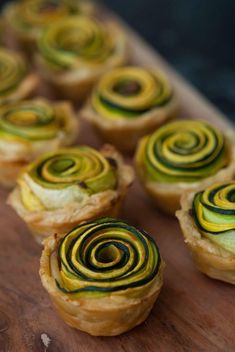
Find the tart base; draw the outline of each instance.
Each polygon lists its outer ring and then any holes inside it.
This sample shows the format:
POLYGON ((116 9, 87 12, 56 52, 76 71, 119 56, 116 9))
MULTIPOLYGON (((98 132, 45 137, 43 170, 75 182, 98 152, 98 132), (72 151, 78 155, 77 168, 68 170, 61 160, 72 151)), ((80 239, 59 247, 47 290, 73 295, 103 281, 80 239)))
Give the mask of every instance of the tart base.
POLYGON ((178 102, 175 96, 165 107, 156 108, 142 116, 132 119, 126 119, 126 118, 115 120, 106 118, 101 116, 94 111, 91 106, 90 101, 81 113, 83 118, 92 124, 96 131, 102 138, 106 142, 114 144, 118 149, 124 152, 130 152, 134 150, 136 146, 139 139, 145 135, 151 132, 162 125, 165 121, 172 119, 177 116, 179 109, 178 102))
POLYGON ((228 134, 228 140, 231 144, 230 159, 228 166, 224 168, 219 171, 214 175, 204 179, 198 182, 192 183, 173 183, 153 182, 145 180, 145 176, 143 171, 143 167, 136 162, 136 170, 142 185, 146 191, 150 196, 158 208, 165 213, 171 215, 175 215, 176 210, 180 209, 180 201, 181 197, 184 192, 193 192, 199 188, 203 189, 211 184, 220 182, 229 181, 233 179, 235 174, 235 145, 233 140, 228 134))
POLYGON ((233 179, 235 171, 235 166, 234 161, 232 165, 220 171, 215 175, 211 177, 205 179, 200 182, 194 183, 169 184, 165 183, 157 183, 149 182, 145 183, 141 180, 142 185, 153 201, 158 209, 169 215, 174 216, 176 211, 180 208, 180 200, 182 193, 195 190, 199 187, 205 188, 209 185, 215 183, 225 181, 229 181, 233 179))
POLYGON ((114 293, 100 297, 95 296, 91 297, 82 296, 77 298, 72 299, 69 295, 62 292, 56 285, 55 280, 51 273, 50 255, 58 248, 59 236, 51 236, 44 242, 45 246, 42 255, 40 263, 40 276, 44 287, 48 292, 53 304, 61 318, 70 326, 88 333, 94 336, 115 336, 123 333, 142 323, 148 316, 160 292, 163 282, 163 273, 164 263, 162 262, 157 275, 143 293, 141 297, 130 294, 129 297, 123 295, 123 291, 114 293))
MULTIPOLYGON (((7 157, 6 148, 1 148, 0 159, 0 185, 8 189, 12 188, 16 185, 16 181, 22 169, 30 162, 43 153, 50 150, 56 150, 63 146, 68 146, 72 144, 75 140, 79 132, 80 128, 80 124, 78 119, 74 111, 70 102, 64 101, 56 103, 51 103, 54 109, 57 116, 61 118, 63 117, 64 125, 64 131, 58 131, 58 136, 53 139, 49 140, 44 140, 35 142, 31 144, 30 142, 25 144, 24 154, 18 156, 14 154, 8 159, 7 157)), ((43 98, 38 98, 33 101, 44 102, 48 101, 43 98)), ((22 144, 24 141, 22 138, 22 144)))
POLYGON ((79 78, 76 80, 68 79, 65 74, 63 79, 63 75, 57 77, 50 74, 52 73, 46 73, 46 70, 39 68, 45 81, 49 88, 58 98, 72 100, 76 104, 81 105, 86 99, 90 93, 94 84, 98 79, 100 75, 96 74, 90 76, 85 79, 79 78))
MULTIPOLYGON (((51 236, 52 234, 56 234, 60 236, 65 234, 66 233, 67 233, 77 225, 78 225, 78 221, 74 219, 74 222, 64 223, 64 224, 60 226, 56 226, 56 223, 54 227, 50 226, 41 226, 36 224, 28 225, 28 227, 35 240, 38 244, 42 244, 43 240, 47 237, 51 236)), ((87 213, 83 218, 82 216, 79 222, 80 223, 85 222, 94 219, 104 217, 118 217, 120 213, 124 199, 119 198, 121 199, 117 200, 116 204, 112 204, 109 208, 103 210, 101 209, 99 213, 98 210, 96 214, 87 213)))
POLYGON ((11 189, 15 186, 17 177, 22 169, 23 168, 27 165, 27 163, 23 161, 21 162, 4 162, 0 161, 0 185, 4 187, 6 189, 11 189))
POLYGON ((51 295, 52 302, 58 313, 65 323, 72 327, 83 331, 95 336, 116 336, 126 332, 145 321, 150 313, 157 298, 160 292, 162 284, 162 273, 161 276, 156 284, 155 290, 150 294, 138 299, 122 301, 114 308, 105 309, 105 307, 100 307, 100 310, 88 310, 84 307, 75 304, 68 302, 65 303, 63 299, 51 295))
POLYGON ((193 260, 197 267, 199 271, 214 279, 220 280, 228 283, 235 284, 235 255, 224 249, 220 247, 216 244, 201 235, 194 222, 194 220, 190 213, 192 207, 192 203, 195 192, 193 193, 188 192, 183 195, 181 202, 181 210, 176 211, 176 215, 179 221, 186 245, 187 245, 191 253, 193 260))
POLYGON ((52 210, 30 211, 25 208, 21 198, 20 190, 18 186, 13 190, 8 199, 8 202, 26 223, 32 232, 33 236, 39 244, 47 237, 54 234, 64 234, 68 232, 77 225, 83 222, 93 219, 105 216, 111 216, 116 217, 119 212, 126 195, 128 189, 133 182, 134 176, 132 168, 124 163, 119 153, 110 145, 107 145, 102 148, 101 152, 105 157, 114 159, 117 163, 118 185, 116 190, 109 190, 92 195, 83 203, 74 203, 63 208, 52 210))
POLYGON ((68 99, 72 101, 76 104, 80 105, 86 100, 90 93, 94 85, 101 75, 113 67, 117 67, 123 65, 126 61, 126 57, 124 56, 113 65, 108 65, 101 70, 91 71, 85 74, 85 78, 79 75, 78 74, 76 79, 76 73, 71 72, 70 74, 62 73, 54 74, 46 69, 45 65, 41 64, 42 60, 38 57, 36 60, 38 68, 42 76, 49 88, 51 90, 60 98, 68 99))

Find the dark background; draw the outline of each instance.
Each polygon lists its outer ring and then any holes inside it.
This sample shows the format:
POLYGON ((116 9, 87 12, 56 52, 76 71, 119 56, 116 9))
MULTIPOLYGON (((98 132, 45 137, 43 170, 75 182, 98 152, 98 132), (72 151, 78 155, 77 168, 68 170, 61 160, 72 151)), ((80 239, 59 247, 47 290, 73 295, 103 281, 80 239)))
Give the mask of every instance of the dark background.
MULTIPOLYGON (((104 3, 114 10, 120 15, 138 32, 150 43, 183 75, 191 82, 226 114, 235 121, 235 0, 103 0, 104 3)), ((1 5, 6 1, 0 0, 1 5)))

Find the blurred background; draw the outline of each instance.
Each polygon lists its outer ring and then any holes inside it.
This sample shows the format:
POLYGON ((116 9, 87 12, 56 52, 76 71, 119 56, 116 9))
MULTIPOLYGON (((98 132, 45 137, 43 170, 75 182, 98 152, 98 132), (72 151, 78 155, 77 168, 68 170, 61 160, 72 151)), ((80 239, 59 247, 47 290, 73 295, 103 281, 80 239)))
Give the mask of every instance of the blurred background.
POLYGON ((235 10, 235 0, 199 0, 103 0, 104 3, 114 10, 120 15, 153 46, 185 77, 213 102, 219 108, 229 117, 235 121, 235 22, 234 18, 235 10))
MULTIPOLYGON (((140 34, 153 46, 186 78, 213 102, 219 108, 229 117, 235 121, 235 22, 234 18, 235 10, 235 0, 116 0, 103 0, 103 2, 121 16, 133 28, 140 34)), ((8 1, 0 0, 0 6, 8 1)))

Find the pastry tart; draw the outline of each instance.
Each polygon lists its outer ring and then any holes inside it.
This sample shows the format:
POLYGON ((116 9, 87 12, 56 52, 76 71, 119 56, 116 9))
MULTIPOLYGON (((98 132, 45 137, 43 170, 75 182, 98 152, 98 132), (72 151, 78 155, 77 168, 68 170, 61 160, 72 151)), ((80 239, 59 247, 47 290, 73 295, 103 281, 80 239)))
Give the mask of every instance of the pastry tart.
POLYGON ((0 47, 0 106, 7 103, 24 99, 32 95, 35 91, 38 85, 39 80, 36 74, 30 73, 26 64, 23 57, 19 54, 14 51, 0 47))
POLYGON ((44 249, 41 257, 40 268, 40 274, 43 286, 48 292, 56 309, 64 321, 69 325, 96 336, 114 336, 125 332, 144 321, 150 313, 152 307, 160 292, 163 282, 163 269, 164 265, 154 240, 147 234, 121 221, 109 218, 103 218, 77 226, 63 238, 54 235, 44 241, 44 249))
POLYGON ((119 149, 125 151, 130 151, 134 149, 137 143, 139 138, 151 132, 167 120, 175 116, 178 110, 178 103, 170 83, 164 73, 157 70, 152 70, 141 67, 129 67, 117 68, 105 74, 100 80, 94 89, 90 99, 82 114, 87 120, 91 122, 104 139, 109 142, 114 144, 119 149))
POLYGON ((190 250, 194 260, 199 270, 212 278, 235 284, 235 181, 217 183, 196 192, 188 192, 184 194, 181 200, 181 210, 176 211, 176 216, 178 217, 186 243, 190 250))
POLYGON ((144 137, 139 144, 136 156, 136 169, 141 182, 146 190, 156 203, 159 208, 168 213, 173 215, 180 206, 180 197, 183 191, 194 190, 200 186, 205 187, 210 184, 224 180, 231 180, 234 174, 235 168, 235 152, 234 139, 228 133, 224 134, 219 130, 205 122, 196 120, 183 120, 167 124, 156 131, 152 135, 144 137))
POLYGON ((38 99, 7 104, 0 107, 0 183, 7 187, 13 187, 20 170, 35 158, 46 151, 55 150, 62 146, 70 145, 75 139, 78 129, 78 121, 70 103, 66 102, 52 103, 44 99, 38 99))
POLYGON ((44 154, 37 160, 28 166, 23 173, 19 177, 17 186, 9 198, 9 202, 19 215, 27 224, 38 242, 52 234, 63 234, 69 231, 76 225, 88 220, 103 216, 117 216, 128 189, 133 180, 133 171, 131 167, 124 164, 121 157, 112 146, 106 145, 100 152, 88 146, 80 146, 61 150, 44 154))
POLYGON ((102 74, 113 67, 119 66, 125 63, 127 54, 126 45, 126 41, 124 35, 117 25, 113 22, 102 23, 94 19, 89 18, 85 16, 71 16, 66 19, 57 22, 51 25, 44 33, 41 37, 38 43, 39 49, 39 53, 37 57, 37 62, 40 70, 46 81, 50 83, 57 91, 62 96, 73 100, 78 103, 83 101, 91 89, 93 85, 102 74))
POLYGON ((23 0, 19 1, 12 1, 4 8, 4 16, 8 31, 13 40, 20 46, 30 52, 35 48, 37 39, 45 28, 52 23, 62 19, 70 15, 74 15, 82 13, 89 14, 93 13, 93 6, 89 1, 69 0, 60 0, 62 1, 54 0, 23 0))

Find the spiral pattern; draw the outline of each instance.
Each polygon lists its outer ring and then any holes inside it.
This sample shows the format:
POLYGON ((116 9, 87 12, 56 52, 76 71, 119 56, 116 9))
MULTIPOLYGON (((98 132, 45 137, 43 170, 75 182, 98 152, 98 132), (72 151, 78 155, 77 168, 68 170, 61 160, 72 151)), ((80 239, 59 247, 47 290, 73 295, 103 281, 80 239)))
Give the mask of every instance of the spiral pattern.
POLYGON ((55 138, 58 134, 63 128, 63 123, 62 119, 57 116, 52 106, 48 103, 44 101, 36 101, 27 101, 15 103, 10 105, 6 105, 0 108, 0 137, 9 139, 10 138, 19 137, 28 140, 32 141, 45 140, 55 138))
POLYGON ((210 239, 226 249, 235 253, 235 181, 230 183, 225 183, 215 184, 209 187, 205 190, 196 194, 193 201, 193 214, 195 222, 200 230, 210 239))
POLYGON ((151 282, 157 274, 160 266, 161 260, 158 249, 154 241, 143 231, 141 231, 121 221, 109 218, 103 218, 98 220, 81 225, 76 228, 62 239, 58 251, 58 271, 55 277, 57 284, 60 289, 68 294, 77 295, 85 293, 100 294, 106 294, 118 291, 127 290, 144 286, 151 282))
POLYGON ((29 165, 25 171, 18 180, 19 187, 22 201, 25 207, 30 211, 40 211, 44 209, 51 210, 62 208, 74 204, 80 204, 90 196, 97 193, 116 189, 118 177, 117 170, 117 166, 113 159, 105 158, 101 153, 90 147, 86 146, 80 146, 78 147, 63 149, 53 152, 44 154, 37 160, 33 163, 29 165))
POLYGON ((215 234, 231 230, 235 230, 235 183, 233 182, 228 184, 217 184, 210 187, 206 190, 202 192, 197 193, 194 198, 193 205, 194 213, 198 223, 199 223, 201 228, 206 231, 215 234), (204 208, 209 215, 211 211, 213 215, 213 222, 210 222, 210 220, 203 216, 203 212, 204 208), (216 224, 216 216, 219 220, 224 219, 222 224, 220 220, 216 224))
POLYGON ((126 67, 124 68, 116 69, 108 73, 101 79, 93 93, 92 98, 92 106, 94 110, 104 117, 113 119, 120 118, 133 118, 138 117, 154 108, 163 106, 165 104, 169 101, 172 95, 172 89, 166 77, 162 74, 138 67, 126 67))
POLYGON ((15 90, 26 76, 27 70, 26 66, 21 56, 14 52, 4 48, 0 48, 0 101, 5 98, 15 90))
POLYGON ((108 160, 102 156, 102 154, 92 148, 85 146, 81 146, 76 148, 70 148, 51 153, 45 155, 29 167, 29 173, 31 177, 46 188, 65 188, 72 184, 76 184, 78 186, 90 192, 88 193, 97 193, 109 189, 114 189, 116 185, 116 178, 114 170, 108 160))
POLYGON ((39 49, 41 54, 46 61, 53 66, 59 69, 65 69, 81 67, 83 64, 88 65, 101 64, 112 54, 115 49, 115 45, 112 38, 112 34, 108 32, 108 30, 96 21, 84 16, 73 16, 51 25, 45 32, 39 41, 39 49))
POLYGON ((137 156, 137 164, 141 167, 143 166, 144 172, 147 178, 152 181, 169 182, 194 182, 213 175, 219 170, 227 165, 229 156, 225 139, 222 133, 218 130, 205 122, 199 121, 184 120, 176 122, 170 123, 162 127, 150 136, 144 138, 138 149, 137 156))

